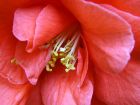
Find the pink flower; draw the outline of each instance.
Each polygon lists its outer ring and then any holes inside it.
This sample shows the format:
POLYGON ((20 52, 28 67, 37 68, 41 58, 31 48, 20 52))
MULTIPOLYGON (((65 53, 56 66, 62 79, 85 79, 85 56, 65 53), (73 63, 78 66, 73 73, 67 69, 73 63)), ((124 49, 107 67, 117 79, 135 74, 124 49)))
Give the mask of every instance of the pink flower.
POLYGON ((1 77, 0 86, 0 104, 5 105, 83 105, 92 105, 90 104, 99 105, 136 105, 140 104, 140 94, 139 78, 140 74, 139 69, 140 65, 139 58, 140 38, 139 40, 140 30, 140 17, 139 6, 137 6, 140 2, 136 0, 130 0, 126 3, 122 1, 117 1, 109 0, 109 2, 102 0, 93 0, 89 1, 81 0, 40 1, 38 0, 34 1, 29 0, 25 1, 19 0, 21 1, 7 2, 10 4, 6 4, 5 1, 1 1, 2 5, 0 11, 5 14, 0 16, 0 31, 2 36, 0 38, 0 79, 1 77), (10 10, 5 6, 9 5, 10 10))

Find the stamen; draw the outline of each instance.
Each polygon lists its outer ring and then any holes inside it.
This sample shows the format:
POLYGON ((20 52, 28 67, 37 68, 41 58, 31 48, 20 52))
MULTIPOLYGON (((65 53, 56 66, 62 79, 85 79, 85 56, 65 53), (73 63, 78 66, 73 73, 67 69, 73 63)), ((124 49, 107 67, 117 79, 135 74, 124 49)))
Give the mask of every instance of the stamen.
POLYGON ((46 65, 46 70, 48 71, 52 71, 52 70, 49 65, 46 65))
POLYGON ((52 68, 54 68, 56 63, 56 61, 60 59, 60 62, 66 67, 65 71, 67 72, 71 70, 75 70, 75 64, 77 60, 76 55, 76 51, 80 36, 81 35, 77 32, 75 32, 74 35, 70 35, 66 33, 63 33, 59 35, 55 41, 56 43, 54 46, 54 47, 51 53, 51 58, 47 65, 46 66, 46 70, 48 71, 52 71, 52 68))
POLYGON ((65 58, 61 58, 61 63, 66 67, 65 71, 68 72, 70 70, 75 70, 74 64, 75 66, 76 59, 74 55, 76 48, 77 47, 80 36, 81 35, 77 35, 77 37, 74 42, 74 44, 71 50, 66 56, 65 58))

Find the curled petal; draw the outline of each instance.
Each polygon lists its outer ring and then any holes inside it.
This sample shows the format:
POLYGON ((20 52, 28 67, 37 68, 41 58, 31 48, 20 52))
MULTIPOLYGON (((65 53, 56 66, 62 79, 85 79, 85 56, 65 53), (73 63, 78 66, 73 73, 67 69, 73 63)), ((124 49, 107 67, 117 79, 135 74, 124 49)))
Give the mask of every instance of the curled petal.
POLYGON ((85 40, 86 40, 90 55, 92 59, 96 64, 99 67, 108 71, 121 72, 126 65, 130 57, 130 53, 132 50, 134 46, 134 44, 133 33, 132 33, 130 25, 122 18, 118 15, 106 9, 99 5, 92 2, 87 1, 83 0, 73 0, 75 1, 67 0, 61 0, 66 7, 72 12, 79 21, 81 24, 83 28, 83 32, 85 40), (73 5, 69 5, 72 3, 73 3, 73 5))
POLYGON ((32 47, 33 39, 35 32, 36 23, 36 19, 38 16, 41 10, 41 8, 37 7, 39 8, 33 8, 21 9, 17 9, 14 16, 13 31, 15 37, 21 41, 28 41, 27 48, 27 49, 31 47, 32 47))
POLYGON ((140 27, 139 29, 140 25, 140 17, 136 16, 133 15, 127 12, 122 11, 115 8, 109 5, 101 5, 108 9, 112 11, 117 13, 118 14, 122 17, 131 25, 133 33, 134 33, 135 42, 135 46, 133 50, 132 55, 136 57, 134 58, 136 58, 140 57, 139 55, 140 51, 140 27))
POLYGON ((72 16, 70 15, 68 11, 64 10, 66 9, 59 6, 47 5, 47 6, 43 8, 38 17, 36 21, 36 27, 34 40, 33 47, 35 47, 43 44, 47 42, 57 35, 65 29, 71 24, 72 24, 74 20, 72 16))
POLYGON ((36 47, 37 47, 40 45, 44 44, 50 40, 55 36, 57 35, 67 27, 73 22, 73 18, 61 7, 54 6, 50 4, 43 8, 43 9, 39 7, 37 8, 20 9, 16 10, 14 18, 13 31, 15 37, 22 41, 28 41, 27 47, 27 51, 30 52, 36 47))

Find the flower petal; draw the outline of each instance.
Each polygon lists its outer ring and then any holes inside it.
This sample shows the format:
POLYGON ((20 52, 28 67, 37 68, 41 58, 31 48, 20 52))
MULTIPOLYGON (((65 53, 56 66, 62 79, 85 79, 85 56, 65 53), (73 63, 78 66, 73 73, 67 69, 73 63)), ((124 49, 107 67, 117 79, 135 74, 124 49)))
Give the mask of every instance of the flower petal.
POLYGON ((0 28, 1 35, 4 35, 0 37, 0 76, 9 80, 11 83, 16 84, 23 84, 28 81, 27 80, 27 79, 24 72, 19 65, 13 64, 12 65, 11 61, 15 56, 15 52, 16 42, 17 42, 12 36, 9 30, 4 30, 7 28, 3 26, 2 25, 1 23, 0 28))
POLYGON ((140 16, 140 10, 139 12, 140 8, 140 1, 138 0, 130 0, 124 1, 126 0, 91 0, 91 1, 103 4, 110 4, 114 6, 114 7, 118 7, 117 8, 127 12, 133 13, 132 14, 140 16))
POLYGON ((6 80, 0 77, 0 104, 3 105, 19 105, 22 101, 23 99, 24 101, 24 96, 26 99, 27 92, 28 92, 30 88, 29 84, 19 85, 13 85, 11 84, 6 80))
POLYGON ((17 38, 22 41, 28 41, 27 47, 27 51, 30 52, 34 49, 32 48, 38 47, 38 46, 46 43, 47 42, 62 31, 63 30, 72 23, 73 19, 69 14, 67 11, 66 11, 61 7, 54 6, 49 4, 50 5, 48 5, 42 9, 40 8, 34 8, 22 9, 18 9, 15 13, 14 19, 13 32, 16 37, 17 38))
POLYGON ((92 105, 108 105, 102 102, 98 99, 94 97, 93 100, 92 105))
POLYGON ((59 6, 47 5, 40 13, 36 21, 36 28, 35 32, 36 30, 34 41, 34 46, 32 47, 35 47, 43 44, 47 42, 55 36, 57 35, 71 24, 73 23, 73 18, 69 13, 69 12, 65 10, 66 9, 59 6))
POLYGON ((20 40, 21 41, 28 41, 28 43, 27 48, 32 46, 33 40, 34 35, 35 33, 36 19, 39 14, 41 10, 41 8, 37 7, 39 8, 33 8, 21 9, 17 9, 14 16, 13 31, 14 34, 16 38, 20 40))
POLYGON ((24 69, 27 76, 27 77, 32 84, 35 85, 38 79, 38 78, 45 67, 46 64, 49 59, 48 56, 49 56, 48 53, 48 49, 38 49, 34 51, 31 53, 27 53, 25 50, 25 45, 26 47, 25 43, 18 43, 16 48, 16 52, 15 56, 17 60, 19 65, 24 69))
POLYGON ((140 17, 136 16, 133 15, 127 12, 122 11, 115 8, 109 5, 103 5, 104 7, 114 12, 115 12, 121 16, 131 25, 133 33, 134 33, 135 42, 135 46, 132 53, 133 56, 137 56, 135 57, 138 58, 140 51, 140 36, 139 38, 140 34, 140 27, 139 29, 140 25, 140 17))
POLYGON ((24 105, 43 105, 42 100, 42 98, 40 88, 40 80, 37 85, 34 87, 32 89, 30 93, 30 95, 28 99, 27 100, 26 104, 24 105))
POLYGON ((79 105, 90 105, 93 92, 93 85, 90 79, 87 77, 84 82, 82 86, 80 87, 79 79, 76 75, 75 72, 71 72, 71 70, 69 73, 63 72, 64 70, 65 69, 60 66, 58 66, 53 72, 46 74, 42 82, 42 86, 41 91, 43 102, 46 105, 79 105))
POLYGON ((129 0, 125 1, 123 0, 117 1, 111 0, 113 1, 112 4, 113 5, 118 8, 125 11, 132 13, 132 14, 140 16, 140 10, 139 12, 140 8, 140 1, 138 0, 129 0))
POLYGON ((133 34, 132 34, 130 25, 122 18, 118 15, 106 9, 99 5, 88 1, 82 0, 73 0, 75 1, 67 0, 62 0, 63 4, 70 10, 79 21, 81 24, 83 28, 84 37, 87 43, 90 55, 93 60, 99 67, 108 71, 112 71, 119 72, 124 68, 128 61, 130 57, 130 52, 131 52, 134 45, 134 43, 133 34))
POLYGON ((86 44, 84 39, 82 36, 83 44, 83 48, 79 48, 78 51, 78 55, 77 60, 78 58, 77 69, 77 76, 79 76, 81 80, 79 81, 81 81, 80 85, 82 85, 84 81, 84 80, 86 77, 88 70, 89 58, 86 44))
POLYGON ((96 70, 95 79, 95 96, 99 99, 104 102, 108 105, 139 105, 140 103, 140 83, 139 85, 140 79, 140 62, 130 61, 125 69, 122 73, 118 74, 111 74, 103 72, 101 72, 98 70, 96 70))

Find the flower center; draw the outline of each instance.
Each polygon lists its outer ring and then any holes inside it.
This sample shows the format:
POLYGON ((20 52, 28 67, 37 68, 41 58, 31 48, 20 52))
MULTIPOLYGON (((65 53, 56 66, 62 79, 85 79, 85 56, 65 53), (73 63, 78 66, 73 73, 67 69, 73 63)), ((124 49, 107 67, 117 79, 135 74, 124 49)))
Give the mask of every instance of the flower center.
POLYGON ((67 72, 71 70, 75 70, 75 64, 77 60, 77 47, 79 40, 80 36, 80 32, 75 32, 75 31, 72 33, 64 32, 59 35, 54 39, 53 50, 51 52, 51 58, 46 66, 46 70, 48 71, 52 71, 53 67, 54 68, 57 61, 60 60, 60 63, 65 66, 66 69, 64 70, 67 72))

